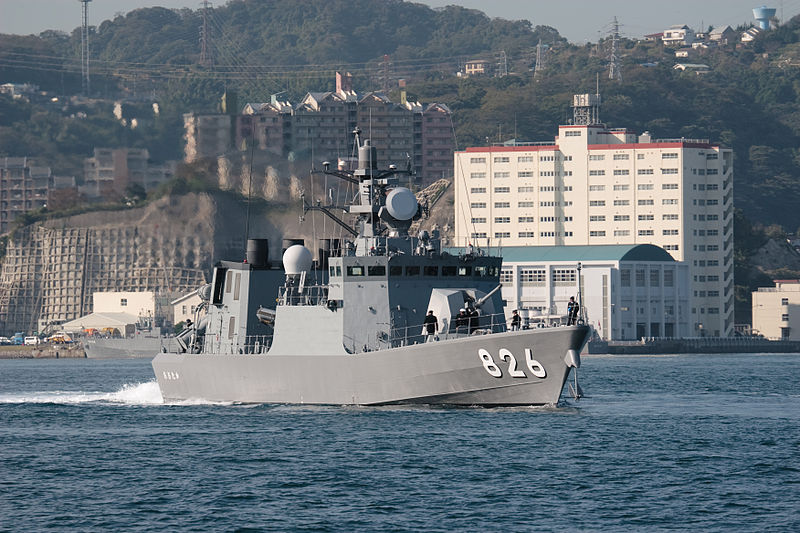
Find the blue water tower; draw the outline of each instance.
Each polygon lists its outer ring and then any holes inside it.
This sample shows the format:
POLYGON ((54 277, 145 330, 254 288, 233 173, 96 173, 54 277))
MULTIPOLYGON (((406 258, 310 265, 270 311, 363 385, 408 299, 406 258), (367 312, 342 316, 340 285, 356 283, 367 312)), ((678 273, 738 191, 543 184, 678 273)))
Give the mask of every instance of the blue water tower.
POLYGON ((761 6, 753 9, 753 14, 761 30, 770 30, 770 19, 775 16, 776 10, 775 8, 769 8, 765 6, 761 6))

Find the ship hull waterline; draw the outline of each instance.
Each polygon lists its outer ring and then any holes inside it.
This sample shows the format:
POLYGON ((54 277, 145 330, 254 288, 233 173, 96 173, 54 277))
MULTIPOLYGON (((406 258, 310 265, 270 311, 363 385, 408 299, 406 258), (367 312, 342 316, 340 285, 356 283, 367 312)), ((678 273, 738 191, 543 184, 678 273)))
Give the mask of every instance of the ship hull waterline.
POLYGON ((160 353, 151 361, 164 401, 201 400, 215 402, 343 405, 422 404, 496 406, 555 405, 559 401, 563 387, 571 369, 569 350, 579 353, 587 341, 590 329, 584 325, 479 335, 363 353, 343 355, 282 355, 270 353, 264 355, 160 353), (527 359, 534 359, 535 363, 529 365, 527 359))

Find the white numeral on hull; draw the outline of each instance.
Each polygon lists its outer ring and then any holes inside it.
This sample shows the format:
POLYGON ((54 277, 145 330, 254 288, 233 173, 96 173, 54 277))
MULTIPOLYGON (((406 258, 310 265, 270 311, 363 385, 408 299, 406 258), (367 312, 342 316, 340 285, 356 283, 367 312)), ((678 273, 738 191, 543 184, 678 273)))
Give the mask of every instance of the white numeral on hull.
MULTIPOLYGON (((516 378, 529 378, 524 371, 517 368, 517 362, 515 356, 508 349, 500 348, 498 355, 501 361, 508 361, 508 372, 511 377, 516 378)), ((503 374, 501 369, 495 362, 491 354, 486 350, 482 348, 478 350, 478 354, 485 369, 492 377, 501 378, 503 374)), ((542 364, 533 358, 532 350, 529 348, 525 348, 525 362, 528 369, 533 376, 537 378, 545 378, 547 374, 545 369, 542 364)))
POLYGON ((172 381, 177 380, 179 379, 179 375, 177 372, 167 371, 163 371, 162 374, 164 380, 172 381))

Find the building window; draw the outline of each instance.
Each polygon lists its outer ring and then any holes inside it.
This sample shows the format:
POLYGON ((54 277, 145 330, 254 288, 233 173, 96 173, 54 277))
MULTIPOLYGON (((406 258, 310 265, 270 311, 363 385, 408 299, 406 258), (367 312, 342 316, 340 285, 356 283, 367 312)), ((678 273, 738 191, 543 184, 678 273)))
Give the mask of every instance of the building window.
POLYGON ((517 158, 518 162, 519 163, 528 162, 532 162, 534 161, 534 157, 532 156, 520 156, 517 158))
POLYGON ((126 307, 128 304, 128 302, 127 298, 121 298, 120 301, 120 306, 122 307, 126 307))
POLYGON ((678 157, 678 153, 662 153, 662 159, 677 159, 678 157))
POLYGON ((589 205, 593 207, 598 207, 605 206, 605 201, 603 200, 590 200, 589 205))
POLYGON ((509 157, 494 157, 493 161, 495 162, 493 163, 507 163, 511 160, 510 159, 509 157))
POLYGON ((613 159, 616 160, 627 160, 629 159, 629 155, 627 154, 614 154, 613 159))
POLYGON ((532 171, 522 171, 518 172, 518 177, 521 178, 530 178, 534 177, 534 172, 532 171))
POLYGON ((615 169, 613 173, 615 177, 616 176, 625 176, 629 175, 630 171, 627 169, 615 169))
POLYGON ((473 179, 479 179, 487 177, 485 172, 473 172, 470 174, 470 178, 473 179))
POLYGON ((505 171, 503 172, 494 172, 494 178, 496 179, 509 178, 510 176, 510 172, 505 171))
POLYGON ((482 163, 486 163, 486 161, 485 157, 474 157, 470 158, 470 163, 475 164, 482 163))
POLYGON ((494 223, 498 224, 503 223, 510 223, 510 217, 495 217, 494 219, 494 223))
POLYGON ((518 202, 518 207, 521 208, 530 208, 535 206, 535 202, 529 201, 520 201, 522 202, 518 202))
POLYGON ((494 237, 499 239, 502 238, 510 238, 510 232, 495 232, 494 237))
POLYGON ((676 214, 666 214, 662 215, 662 220, 678 220, 678 215, 676 214))
POLYGON ((654 174, 654 172, 652 168, 648 169, 638 169, 637 172, 638 175, 650 175, 654 174))
POLYGON ((532 231, 527 231, 523 232, 519 232, 518 235, 519 238, 532 238, 536 236, 536 233, 532 231))
POLYGON ((471 194, 486 193, 486 188, 481 187, 479 188, 471 188, 470 191, 471 194))
POLYGON ((630 231, 628 230, 616 230, 615 229, 614 234, 615 237, 628 236, 630 235, 630 231))
POLYGON ((542 269, 536 269, 524 268, 520 270, 520 284, 524 286, 543 286, 546 282, 546 271, 542 269))
POLYGON ((653 188, 653 184, 638 184, 637 186, 637 190, 652 190, 653 188))
POLYGON ((535 222, 535 217, 529 216, 526 216, 522 217, 518 217, 518 222, 521 223, 531 223, 535 222))
POLYGON ((664 280, 663 278, 664 286, 665 287, 673 287, 674 285, 674 272, 670 270, 665 270, 663 274, 664 280))
POLYGON ((470 203, 470 208, 476 209, 481 208, 486 208, 486 203, 484 202, 474 202, 470 203))
POLYGON ((518 187, 518 193, 528 193, 535 192, 535 187, 529 186, 525 186, 527 187, 518 187))
POLYGON ((486 223, 487 221, 488 220, 484 217, 474 217, 471 219, 471 223, 476 224, 482 223, 486 223))
POLYGON ((650 236, 654 235, 654 230, 648 229, 644 229, 642 230, 638 230, 638 235, 641 236, 650 236))
POLYGON ((618 184, 613 186, 613 190, 616 191, 625 191, 629 190, 629 185, 625 184, 618 184))
POLYGON ((508 193, 510 192, 510 188, 508 187, 495 187, 494 190, 495 193, 508 193))
POLYGON ((474 232, 470 235, 472 239, 479 238, 485 238, 487 237, 487 233, 483 232, 474 232))
POLYGON ((637 204, 641 206, 654 205, 654 200, 652 199, 641 199, 637 201, 637 204))
POLYGON ((605 190, 605 186, 603 185, 590 185, 589 187, 589 191, 603 191, 605 190))
POLYGON ((629 221, 630 219, 630 215, 614 215, 614 221, 618 221, 616 222, 623 221, 629 221))
POLYGON ((589 160, 592 161, 600 161, 605 159, 605 156, 600 154, 590 154, 589 156, 589 160))
POLYGON ((781 305, 787 305, 789 304, 789 300, 788 297, 785 297, 781 299, 781 305))
POLYGON ((576 275, 575 270, 571 269, 554 269, 553 272, 552 278, 554 285, 574 285, 576 280, 576 275))
POLYGON ((567 130, 569 131, 565 131, 565 137, 574 137, 581 136, 581 131, 579 130, 567 130))
POLYGON ((663 235, 678 235, 678 231, 680 230, 674 229, 666 229, 662 230, 662 232, 663 235))
POLYGON ((494 205, 495 208, 509 208, 510 206, 510 202, 495 202, 494 205))
POLYGON ((629 200, 614 200, 614 206, 627 206, 630 204, 629 200))
POLYGON ((662 184, 662 190, 677 190, 678 188, 678 184, 676 183, 664 183, 666 184, 662 184))
POLYGON ((603 237, 607 234, 606 233, 605 231, 590 231, 590 237, 603 237))
POLYGON ((631 271, 627 269, 623 269, 621 270, 620 271, 620 278, 621 286, 626 287, 630 287, 631 285, 631 271))
POLYGON ((500 282, 503 283, 509 283, 509 284, 513 282, 513 268, 502 268, 500 275, 500 282))
POLYGON ((662 168, 661 171, 662 174, 667 175, 678 174, 678 169, 676 168, 662 168))
POLYGON ((657 270, 651 270, 650 273, 650 286, 653 287, 658 287, 660 284, 660 272, 657 270))
POLYGON ((589 173, 590 176, 603 176, 605 175, 605 171, 603 170, 590 170, 589 173))
POLYGON ((591 222, 601 222, 605 221, 605 215, 590 215, 590 217, 589 217, 591 222))
POLYGON ((639 287, 644 287, 645 285, 645 270, 643 269, 636 269, 636 286, 639 287))

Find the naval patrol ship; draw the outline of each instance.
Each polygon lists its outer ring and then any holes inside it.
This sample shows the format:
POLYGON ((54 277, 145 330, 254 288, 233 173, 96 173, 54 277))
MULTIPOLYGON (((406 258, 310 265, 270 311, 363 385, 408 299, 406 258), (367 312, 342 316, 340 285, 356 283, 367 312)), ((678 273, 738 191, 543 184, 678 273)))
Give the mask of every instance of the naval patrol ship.
POLYGON ((338 207, 355 218, 351 225, 335 214, 336 206, 303 200, 304 212, 320 210, 351 236, 313 260, 311 251, 300 243, 287 248, 282 256, 283 270, 272 267, 267 259, 268 250, 265 239, 249 239, 246 261, 216 263, 211 284, 198 290, 208 313, 178 335, 179 350, 157 354, 152 363, 164 401, 203 400, 216 402, 356 405, 423 404, 478 406, 557 405, 571 370, 575 380, 569 389, 578 397, 577 371, 581 350, 589 338, 590 328, 584 325, 535 329, 508 328, 499 289, 501 259, 472 248, 456 251, 443 249, 437 231, 408 234, 413 222, 424 214, 413 192, 398 183, 412 170, 378 169, 375 147, 355 133, 359 164, 355 170, 333 169, 326 162, 319 173, 343 180, 357 188, 351 205, 338 207), (429 335, 423 321, 431 310, 436 320, 429 335))

